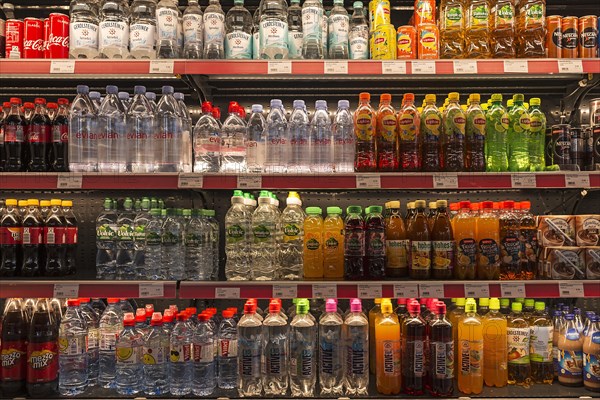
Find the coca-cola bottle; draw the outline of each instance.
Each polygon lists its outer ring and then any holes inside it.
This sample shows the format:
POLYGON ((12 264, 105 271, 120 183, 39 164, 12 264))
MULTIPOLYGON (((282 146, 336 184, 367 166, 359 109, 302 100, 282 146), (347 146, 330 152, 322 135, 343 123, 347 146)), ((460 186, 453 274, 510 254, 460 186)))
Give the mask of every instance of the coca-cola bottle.
POLYGON ((23 149, 23 153, 22 166, 25 171, 29 166, 30 156, 30 152, 28 144, 29 140, 29 135, 30 125, 31 119, 35 110, 35 104, 31 102, 24 102, 22 109, 22 113, 24 117, 26 123, 24 132, 23 149))
POLYGON ((60 276, 67 274, 67 267, 65 259, 66 248, 65 241, 67 224, 61 208, 62 202, 60 199, 51 199, 51 208, 48 216, 45 222, 44 233, 44 240, 46 259, 44 271, 46 276, 60 276))
POLYGON ((39 275, 42 264, 41 259, 41 248, 43 245, 42 236, 43 238, 43 220, 39 211, 39 200, 35 199, 29 199, 26 213, 23 216, 22 224, 23 228, 22 239, 22 260, 21 275, 26 276, 34 276, 39 275))
POLYGON ((57 114, 52 123, 52 170, 56 172, 68 172, 68 149, 69 127, 69 103, 67 99, 59 97, 57 114))
POLYGON ((42 172, 48 171, 48 153, 50 140, 51 122, 45 106, 46 100, 42 98, 35 98, 35 110, 29 122, 28 136, 29 158, 29 171, 42 172))
POLYGON ((62 200, 62 209, 66 222, 66 230, 65 241, 66 249, 65 258, 67 274, 75 274, 76 268, 76 255, 78 236, 78 224, 77 219, 72 209, 74 203, 70 200, 62 200))
POLYGON ((44 298, 39 298, 30 323, 29 329, 27 351, 27 381, 26 385, 28 396, 36 398, 50 398, 55 396, 58 391, 58 327, 53 318, 49 305, 48 299, 44 298))
POLYGON ((2 112, 0 112, 0 172, 4 172, 5 160, 4 137, 4 121, 7 114, 10 109, 10 103, 4 102, 2 106, 2 112))
POLYGON ((4 312, 0 337, 0 358, 1 362, 0 373, 0 385, 1 391, 0 395, 5 398, 10 398, 19 397, 25 394, 25 384, 27 373, 26 353, 27 347, 27 321, 23 311, 21 299, 10 298, 7 303, 4 312))
POLYGON ((20 250, 22 230, 21 221, 17 207, 18 203, 16 199, 7 199, 5 211, 0 218, 0 251, 1 255, 0 262, 0 276, 15 276, 20 265, 21 258, 20 255, 20 250))
POLYGON ((20 109, 21 99, 17 98, 11 98, 10 103, 10 110, 4 121, 4 131, 5 165, 4 170, 10 172, 18 172, 23 170, 24 166, 23 162, 24 156, 24 144, 27 124, 25 118, 20 109))

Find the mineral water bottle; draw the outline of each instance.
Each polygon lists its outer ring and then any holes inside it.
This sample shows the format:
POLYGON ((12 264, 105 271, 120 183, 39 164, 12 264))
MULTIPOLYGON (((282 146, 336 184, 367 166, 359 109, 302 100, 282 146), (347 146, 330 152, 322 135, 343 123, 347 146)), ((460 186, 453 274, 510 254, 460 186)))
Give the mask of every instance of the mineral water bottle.
POLYGON ((283 108, 282 101, 278 99, 273 99, 270 104, 271 109, 266 119, 265 140, 265 172, 272 173, 285 173, 287 169, 287 165, 289 158, 289 151, 290 145, 288 125, 283 108))
POLYGON ((162 91, 163 95, 157 105, 156 117, 157 121, 155 136, 156 140, 155 145, 155 155, 158 165, 157 172, 183 172, 183 161, 181 158, 181 149, 183 144, 182 119, 178 112, 179 107, 176 100, 173 95, 174 91, 173 86, 163 86, 162 91))
POLYGON ((509 118, 505 108, 502 106, 502 94, 492 94, 491 98, 492 102, 492 106, 488 110, 486 117, 486 165, 487 171, 494 172, 503 172, 508 170, 507 139, 507 133, 509 125, 509 118))
POLYGON ((133 201, 128 197, 123 203, 124 211, 119 214, 117 221, 117 236, 116 240, 117 248, 116 264, 117 268, 117 279, 122 280, 131 280, 136 279, 136 272, 133 265, 134 249, 134 245, 133 241, 134 237, 134 225, 135 213, 133 210, 133 201))
POLYGON ((97 136, 97 113, 94 105, 88 96, 89 92, 89 87, 84 85, 77 85, 77 95, 71 104, 69 116, 69 138, 68 142, 69 168, 70 172, 93 172, 97 171, 97 164, 98 158, 97 147, 98 143, 97 136))
POLYGON ((258 206, 252 215, 252 231, 253 237, 252 241, 251 262, 251 267, 255 280, 272 280, 275 278, 277 261, 277 252, 276 241, 278 221, 277 214, 271 205, 271 199, 267 191, 261 191, 258 201, 258 206))
POLYGON ((192 172, 192 136, 192 119, 188 109, 184 101, 184 94, 179 92, 174 93, 174 97, 177 101, 179 114, 182 121, 182 137, 181 152, 182 168, 183 172, 192 172))
POLYGON ((312 173, 329 173, 333 172, 333 135, 331 127, 331 121, 327 109, 327 102, 323 100, 318 100, 315 104, 316 111, 311 122, 311 127, 309 140, 309 144, 311 151, 311 159, 310 168, 312 173))
POLYGON ((216 213, 215 210, 203 210, 203 214, 206 219, 207 224, 210 231, 210 236, 209 243, 211 248, 210 252, 212 259, 206 259, 208 269, 208 263, 212 263, 212 273, 210 279, 213 280, 219 280, 220 238, 220 226, 219 222, 215 218, 216 213))
POLYGON ((162 214, 166 214, 162 228, 162 243, 161 258, 163 267, 168 273, 167 279, 178 280, 182 280, 184 276, 184 270, 185 250, 183 244, 183 227, 179 219, 176 215, 176 210, 173 209, 163 210, 162 214))
POLYGON ((128 171, 136 173, 148 173, 155 171, 155 158, 154 160, 155 148, 154 130, 155 124, 154 113, 150 102, 146 96, 146 88, 143 86, 135 86, 133 99, 127 113, 128 132, 126 138, 126 148, 128 164, 128 171))
POLYGON ((240 117, 239 106, 236 102, 230 102, 228 110, 229 114, 222 127, 222 137, 221 160, 220 172, 229 173, 241 173, 246 171, 246 152, 245 143, 247 136, 247 126, 244 120, 240 117))
POLYGON ((210 0, 204 14, 204 59, 225 59, 225 48, 224 44, 225 36, 225 15, 218 0, 210 0))
POLYGON ((179 58, 181 50, 178 45, 178 22, 181 14, 177 6, 177 2, 173 0, 160 0, 157 6, 156 13, 157 37, 156 47, 157 47, 158 58, 168 58, 166 59, 179 58))
POLYGON ((146 273, 146 250, 145 246, 146 240, 146 228, 151 219, 150 208, 150 200, 146 197, 144 197, 141 202, 140 207, 136 215, 133 223, 134 233, 133 239, 134 241, 134 258, 133 265, 137 280, 142 280, 150 279, 146 273))
POLYGON ((228 280, 246 280, 251 279, 250 259, 248 255, 250 251, 251 223, 251 214, 244 204, 244 198, 241 191, 235 190, 231 200, 231 207, 228 211, 225 217, 225 228, 226 242, 225 246, 226 258, 225 274, 228 280))
POLYGON ((252 41, 252 51, 253 59, 260 59, 260 6, 256 8, 256 9, 253 15, 252 41))
POLYGON ((302 9, 300 5, 300 0, 291 0, 291 4, 288 10, 288 41, 289 59, 301 59, 302 57, 303 40, 302 19, 302 9))
MULTIPOLYGON (((321 38, 322 36, 322 41, 323 55, 325 59, 328 55, 328 42, 329 22, 330 10, 324 10, 324 13, 321 26, 322 33, 321 38)), ((323 4, 322 0, 320 0, 321 4, 323 4)))
POLYGON ((369 322, 362 310, 361 299, 352 299, 350 303, 350 311, 346 316, 344 321, 342 342, 345 349, 346 378, 344 384, 347 395, 356 395, 360 396, 368 393, 369 379, 369 322))
POLYGON ((354 60, 367 59, 369 58, 369 28, 364 11, 363 4, 361 1, 356 1, 352 4, 354 10, 349 22, 350 26, 349 35, 349 58, 354 60))
POLYGON ((202 114, 198 120, 193 130, 194 140, 194 172, 219 172, 221 145, 221 128, 215 119, 212 114, 212 104, 209 102, 202 102, 202 114))
POLYGON ((311 150, 309 145, 310 127, 310 123, 304 100, 294 100, 293 105, 293 110, 289 120, 290 154, 288 165, 288 172, 297 174, 310 172, 311 150))
POLYGON ((321 0, 306 0, 302 7, 302 27, 304 39, 302 53, 304 59, 324 59, 323 46, 323 41, 327 40, 323 35, 323 30, 322 30, 324 14, 325 14, 321 0))
POLYGON ((260 24, 259 29, 260 35, 260 59, 287 59, 289 51, 287 42, 288 38, 288 26, 287 3, 285 0, 262 0, 260 7, 260 24))
POLYGON ((258 173, 262 172, 265 164, 265 133, 266 121, 263 115, 263 106, 259 104, 254 104, 252 107, 252 112, 248 121, 248 139, 246 142, 246 159, 248 172, 253 173, 258 173))
POLYGON ((100 213, 96 221, 96 259, 97 279, 112 280, 116 279, 116 251, 117 229, 117 215, 112 208, 112 202, 108 197, 104 201, 104 211, 100 213))
POLYGON ((121 59, 125 59, 129 57, 128 45, 129 37, 129 11, 127 3, 117 0, 103 0, 100 10, 99 37, 99 44, 98 49, 100 54, 100 58, 121 59))
POLYGON ((237 363, 238 345, 238 341, 237 324, 234 318, 234 310, 228 309, 222 312, 223 318, 218 329, 218 387, 221 389, 232 389, 236 387, 238 383, 238 367, 237 363))
POLYGON ((287 393, 288 383, 288 340, 289 340, 287 320, 282 314, 281 309, 281 303, 274 299, 270 301, 268 313, 263 322, 263 340, 264 346, 263 350, 264 360, 263 388, 266 396, 283 396, 287 393))
POLYGON ((252 59, 252 16, 249 11, 245 8, 243 0, 234 0, 234 6, 228 12, 225 18, 225 28, 226 32, 225 43, 225 58, 230 59, 252 59))
POLYGON ((210 323, 210 315, 204 312, 198 316, 199 321, 192 338, 192 360, 193 364, 192 387, 192 391, 195 396, 209 396, 214 392, 216 385, 217 361, 215 357, 216 350, 215 335, 210 323))
POLYGON ((69 47, 69 58, 85 58, 91 59, 98 57, 98 26, 99 22, 98 13, 98 7, 97 3, 89 0, 74 0, 70 2, 69 47))
POLYGON ((328 19, 328 43, 329 59, 349 59, 349 15, 343 5, 343 0, 334 0, 334 6, 328 19))
POLYGON ((318 330, 314 318, 309 315, 309 303, 307 299, 298 299, 296 307, 296 314, 290 324, 290 341, 289 345, 290 351, 290 379, 291 393, 293 397, 313 397, 316 382, 317 372, 317 338, 318 330))
POLYGON ((119 91, 117 96, 119 100, 120 100, 124 107, 125 111, 127 111, 131 103, 129 94, 128 92, 120 91, 119 91))
POLYGON ((169 337, 163 326, 162 315, 158 312, 153 312, 148 332, 143 338, 143 353, 142 360, 143 366, 144 392, 148 395, 163 395, 169 392, 170 377, 169 376, 169 337))
POLYGON ((337 110, 333 120, 332 129, 334 141, 334 164, 335 172, 348 173, 354 172, 355 142, 353 116, 349 109, 349 100, 338 100, 338 110, 337 110))
POLYGON ((144 252, 144 256, 145 260, 144 265, 144 276, 146 279, 157 280, 162 280, 166 279, 164 267, 162 265, 162 227, 163 221, 161 215, 161 210, 157 208, 150 209, 150 217, 145 229, 144 252))
POLYGON ((98 382, 99 386, 106 388, 114 388, 116 384, 116 360, 115 356, 116 342, 117 335, 119 334, 123 317, 123 313, 119 305, 119 299, 115 298, 107 298, 108 305, 100 318, 99 325, 99 359, 98 382))
POLYGON ((134 0, 131 6, 131 17, 129 40, 129 44, 130 54, 132 58, 141 59, 152 59, 156 58, 156 35, 157 31, 156 12, 156 0, 134 0))
POLYGON ((187 322, 189 317, 186 313, 177 313, 177 322, 171 334, 170 339, 170 393, 175 396, 184 396, 191 392, 192 365, 191 354, 193 330, 187 322))
POLYGON ((286 207, 281 216, 281 220, 283 239, 279 246, 279 258, 281 266, 279 277, 285 280, 297 280, 301 279, 303 270, 303 242, 304 238, 303 223, 306 216, 302 208, 302 202, 297 192, 290 192, 286 201, 286 207))
POLYGON ((87 348, 88 362, 88 386, 95 386, 98 382, 99 349, 99 324, 100 316, 92 307, 90 303, 90 298, 80 298, 80 312, 82 317, 86 323, 88 331, 88 344, 87 348))
MULTIPOLYGON (((143 341, 142 334, 139 330, 135 328, 135 319, 133 313, 125 313, 123 320, 123 329, 118 333, 116 341, 116 385, 117 393, 121 395, 133 395, 143 390, 143 366, 142 362, 143 350, 143 341)), ((113 358, 115 353, 113 351, 113 358)))
POLYGON ((100 92, 96 91, 90 91, 89 94, 89 98, 93 104, 95 108, 96 114, 99 109, 102 101, 102 97, 100 92))
POLYGON ((188 217, 188 221, 184 228, 184 234, 185 260, 184 267, 186 280, 209 280, 211 271, 207 271, 204 267, 203 259, 207 256, 204 251, 207 227, 196 212, 192 217, 192 210, 184 210, 184 217, 188 217))
POLYGON ((145 96, 148 100, 150 104, 151 108, 153 112, 156 112, 156 105, 157 107, 156 98, 156 93, 152 92, 147 92, 146 91, 145 96))
POLYGON ((262 317, 256 313, 257 307, 256 302, 247 301, 244 307, 244 314, 237 325, 238 333, 238 391, 241 397, 252 396, 260 396, 262 393, 262 371, 261 362, 263 357, 262 350, 263 337, 262 334, 262 317))
POLYGON ((546 117, 543 111, 540 110, 541 102, 540 98, 531 98, 529 102, 531 106, 529 111, 530 119, 530 132, 528 144, 528 147, 530 170, 543 171, 545 167, 545 141, 546 121, 546 117))
POLYGON ((88 330, 87 325, 81 314, 80 307, 80 303, 78 299, 69 299, 67 302, 67 309, 60 323, 58 343, 59 341, 59 392, 61 396, 72 396, 80 394, 84 392, 87 384, 88 376, 88 353, 87 355, 88 330))
POLYGON ((345 373, 345 364, 343 356, 344 347, 342 340, 343 319, 337 311, 337 302, 333 299, 327 299, 325 309, 325 313, 321 315, 319 322, 319 383, 321 395, 326 396, 332 395, 334 396, 342 394, 343 385, 345 373))
POLYGON ((510 111, 509 116, 508 145, 510 158, 509 161, 509 171, 529 171, 529 139, 531 134, 530 129, 530 116, 528 111, 523 104, 524 100, 523 94, 516 94, 513 96, 514 106, 510 111))
POLYGON ((116 86, 110 85, 106 87, 107 94, 102 103, 99 110, 98 119, 99 132, 98 133, 98 170, 101 172, 126 172, 126 136, 127 132, 126 117, 126 111, 122 102, 117 98, 118 89, 116 86))
POLYGON ((185 10, 182 17, 184 42, 183 53, 183 57, 187 59, 201 59, 204 51, 204 18, 197 0, 192 0, 188 2, 188 6, 185 10))

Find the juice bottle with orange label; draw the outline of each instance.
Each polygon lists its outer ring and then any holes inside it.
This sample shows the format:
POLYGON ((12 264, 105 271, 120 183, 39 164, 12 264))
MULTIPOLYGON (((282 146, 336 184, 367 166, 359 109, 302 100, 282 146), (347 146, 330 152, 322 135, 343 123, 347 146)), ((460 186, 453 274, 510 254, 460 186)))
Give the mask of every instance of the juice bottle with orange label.
POLYGON ((463 57, 464 47, 464 39, 465 15, 464 5, 462 0, 442 0, 440 6, 440 16, 439 20, 440 34, 440 58, 445 59, 454 59, 463 57))
POLYGON ((391 301, 388 299, 383 299, 381 305, 381 314, 376 320, 375 328, 376 374, 376 381, 377 391, 382 394, 399 394, 401 387, 401 360, 400 337, 400 327, 397 315, 394 313, 391 301))
POLYGON ((407 257, 409 249, 409 242, 406 236, 406 230, 403 218, 400 212, 400 201, 390 201, 385 204, 386 210, 385 223, 386 245, 386 257, 385 274, 387 278, 403 277, 408 276, 408 262, 407 257))
POLYGON ((454 255, 455 249, 455 245, 452 228, 447 211, 447 200, 438 200, 436 203, 436 214, 431 235, 432 241, 432 279, 451 279, 455 263, 455 259, 454 255))
POLYGON ((441 163, 440 164, 441 148, 440 135, 442 127, 442 116, 436 105, 436 96, 433 94, 427 94, 425 97, 425 105, 421 117, 421 133, 423 138, 422 153, 422 159, 423 171, 430 172, 436 172, 440 171, 441 163))
POLYGON ((338 207, 327 207, 327 215, 324 221, 323 235, 324 259, 324 279, 342 279, 344 272, 344 222, 341 217, 342 209, 338 207))
POLYGON ((456 264, 454 272, 454 277, 461 280, 470 279, 475 279, 476 271, 476 258, 477 254, 476 231, 476 219, 470 211, 470 201, 460 201, 460 210, 457 216, 453 219, 454 235, 457 249, 456 254, 456 264))
POLYGON ((375 172, 377 169, 377 154, 376 131, 376 112, 370 104, 370 93, 362 92, 359 96, 359 104, 354 114, 354 122, 356 141, 356 147, 354 167, 356 172, 375 172))
POLYGON ((500 261, 500 250, 499 245, 500 241, 499 230, 499 219, 493 211, 493 202, 485 200, 482 204, 482 212, 476 220, 477 267, 477 279, 496 280, 499 278, 500 261))
POLYGON ((397 127, 398 123, 396 115, 396 111, 391 104, 391 95, 387 93, 381 94, 379 108, 377 112, 377 139, 378 161, 378 171, 396 171, 398 168, 398 134, 397 127))
POLYGON ((421 167, 421 154, 420 115, 414 104, 414 93, 405 93, 401 108, 398 114, 399 147, 400 169, 406 172, 413 172, 420 171, 421 167))
POLYGON ((465 58, 490 58, 490 51, 489 39, 490 33, 490 5, 488 0, 472 0, 467 7, 467 11, 465 37, 465 58))
POLYGON ((456 350, 458 353, 457 376, 458 374, 458 388, 462 393, 469 394, 478 394, 482 392, 483 388, 483 343, 484 339, 483 334, 483 325, 479 316, 476 312, 476 303, 474 299, 470 298, 466 300, 465 309, 464 317, 458 321, 458 347, 456 350))
POLYGON ((308 279, 314 279, 323 278, 323 220, 321 216, 322 212, 321 207, 308 207, 306 210, 307 216, 304 222, 304 244, 303 255, 304 277, 308 279))

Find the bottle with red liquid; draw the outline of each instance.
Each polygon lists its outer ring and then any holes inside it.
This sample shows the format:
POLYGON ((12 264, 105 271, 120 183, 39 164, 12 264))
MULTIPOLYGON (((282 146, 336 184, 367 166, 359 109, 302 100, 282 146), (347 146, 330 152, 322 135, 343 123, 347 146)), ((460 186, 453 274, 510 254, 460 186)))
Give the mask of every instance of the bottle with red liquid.
POLYGON ((446 317, 446 304, 438 300, 434 305, 435 309, 435 315, 429 325, 429 370, 428 377, 431 394, 435 396, 444 397, 449 397, 453 395, 454 359, 454 344, 452 334, 452 326, 446 317))
POLYGON ((389 93, 385 93, 380 96, 380 104, 377 113, 377 135, 378 171, 398 171, 398 141, 397 120, 396 111, 391 104, 392 97, 389 93))
POLYGON ((58 325, 54 319, 47 298, 39 298, 29 326, 27 353, 27 381, 26 385, 28 396, 35 398, 48 398, 56 396, 58 389, 58 325))
POLYGON ((404 319, 402 329, 402 364, 402 388, 405 393, 411 395, 420 395, 424 393, 425 372, 425 358, 426 326, 424 321, 420 315, 420 304, 416 300, 409 302, 408 309, 409 316, 404 319))
POLYGON ((67 99, 63 98, 58 98, 58 108, 56 116, 52 122, 52 130, 51 134, 52 146, 51 167, 54 172, 68 172, 68 147, 69 125, 69 103, 67 99))
POLYGON ((355 159, 354 167, 356 172, 375 172, 377 169, 377 153, 376 130, 376 112, 370 104, 370 93, 362 92, 359 96, 359 104, 354 114, 354 128, 356 144, 355 159))
POLYGON ((4 130, 4 125, 5 119, 10 109, 10 102, 4 102, 2 105, 2 110, 0 113, 0 172, 4 172, 5 162, 5 158, 4 137, 5 139, 4 130))
POLYGON ((20 250, 22 238, 22 228, 20 215, 17 207, 18 203, 16 199, 7 199, 5 203, 6 206, 5 211, 0 218, 0 276, 15 276, 21 264, 21 252, 20 250))
POLYGON ((345 225, 344 232, 345 236, 344 263, 344 278, 347 280, 360 280, 365 278, 365 269, 364 265, 365 251, 365 222, 362 216, 362 206, 349 206, 347 209, 347 215, 345 219, 345 225))
POLYGON ((420 116, 418 110, 414 105, 414 93, 405 93, 401 108, 398 114, 398 134, 399 138, 400 170, 407 172, 416 172, 421 170, 421 152, 422 142, 420 132, 420 116))
POLYGON ((22 238, 22 259, 21 276, 35 276, 40 275, 42 265, 42 253, 41 248, 43 245, 43 229, 44 222, 39 210, 39 200, 30 198, 27 202, 27 211, 23 216, 22 225, 23 229, 22 238))
POLYGON ((20 109, 21 99, 17 98, 11 98, 10 103, 10 110, 4 121, 4 136, 5 160, 4 171, 11 172, 18 172, 24 170, 23 160, 25 159, 25 142, 27 126, 26 120, 20 109))
POLYGON ((379 280, 383 280, 385 276, 385 246, 386 242, 385 229, 385 224, 381 206, 371 206, 366 209, 367 215, 365 221, 366 232, 365 267, 368 279, 379 280))
POLYGON ((23 309, 21 299, 15 298, 10 298, 6 305, 2 321, 2 326, 0 334, 0 358, 1 362, 0 371, 0 395, 4 398, 11 398, 23 396, 25 393, 25 383, 27 375, 27 361, 26 357, 28 328, 27 330, 27 319, 23 309))
POLYGON ((44 241, 46 256, 46 261, 44 270, 46 276, 61 276, 67 274, 67 266, 65 258, 67 247, 65 241, 67 227, 67 223, 61 209, 62 201, 59 199, 51 199, 51 208, 45 223, 44 232, 44 241))
POLYGON ((29 122, 28 133, 28 139, 29 159, 28 170, 36 172, 44 172, 49 170, 48 159, 48 154, 51 138, 51 121, 47 114, 46 106, 46 100, 42 98, 35 98, 35 109, 29 122))
POLYGON ((66 224, 65 243, 66 247, 65 258, 67 274, 71 275, 76 273, 76 255, 78 239, 78 222, 73 210, 73 202, 70 200, 63 200, 61 205, 63 213, 65 217, 66 224))

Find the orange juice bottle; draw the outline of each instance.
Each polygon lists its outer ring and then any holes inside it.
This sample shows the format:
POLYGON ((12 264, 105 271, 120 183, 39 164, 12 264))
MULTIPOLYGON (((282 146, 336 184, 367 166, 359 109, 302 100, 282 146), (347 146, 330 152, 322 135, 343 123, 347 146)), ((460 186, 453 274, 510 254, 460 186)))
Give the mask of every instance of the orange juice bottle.
POLYGON ((338 207, 327 207, 327 216, 324 221, 323 235, 324 257, 324 278, 329 279, 343 279, 344 269, 344 222, 341 217, 342 209, 338 207))
POLYGON ((482 212, 476 220, 477 263, 477 279, 494 280, 499 279, 500 258, 499 237, 499 220, 493 209, 493 202, 485 200, 482 204, 482 212))
POLYGON ((388 299, 383 299, 381 305, 381 314, 376 320, 375 330, 376 348, 376 383, 378 392, 387 395, 400 393, 401 383, 400 325, 396 314, 394 313, 391 301, 388 299))
POLYGON ((507 385, 508 374, 507 363, 507 322, 506 318, 500 311, 500 302, 498 298, 491 298, 489 304, 489 311, 483 319, 483 328, 484 340, 483 349, 484 355, 483 368, 484 379, 486 386, 495 387, 502 387, 507 385))
POLYGON ((469 394, 478 394, 482 392, 483 388, 483 325, 479 316, 476 312, 476 303, 474 299, 470 298, 466 300, 465 309, 465 314, 458 324, 458 347, 456 351, 458 352, 458 388, 462 393, 469 394))
POLYGON ((323 220, 321 216, 322 211, 320 207, 308 207, 306 210, 307 216, 304 222, 304 244, 303 255, 304 277, 308 279, 314 279, 323 278, 324 274, 323 267, 323 220))
POLYGON ((456 263, 454 273, 454 277, 461 280, 470 279, 475 279, 477 247, 476 244, 476 232, 475 225, 476 219, 470 211, 470 201, 460 201, 460 210, 457 216, 453 219, 454 236, 456 243, 456 263))
POLYGON ((454 346, 454 358, 455 374, 455 378, 459 377, 457 374, 458 368, 458 348, 459 343, 458 338, 458 323, 460 319, 464 316, 466 299, 464 298, 457 298, 456 301, 455 306, 448 314, 448 318, 452 325, 454 346))
POLYGON ((369 359, 370 373, 375 374, 376 370, 376 364, 375 362, 376 358, 375 345, 376 341, 375 336, 375 325, 377 316, 381 314, 381 306, 382 298, 374 298, 374 306, 370 309, 368 314, 369 326, 369 359))

